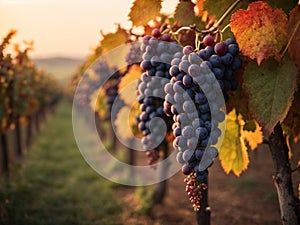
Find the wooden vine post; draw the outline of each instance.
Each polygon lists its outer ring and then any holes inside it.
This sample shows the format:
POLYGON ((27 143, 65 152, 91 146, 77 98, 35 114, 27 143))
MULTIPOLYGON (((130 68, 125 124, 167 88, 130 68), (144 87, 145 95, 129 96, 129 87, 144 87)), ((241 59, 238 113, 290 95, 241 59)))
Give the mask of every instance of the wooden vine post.
POLYGON ((269 145, 274 165, 275 173, 273 177, 275 186, 277 191, 278 198, 281 215, 281 220, 283 225, 293 225, 300 224, 299 203, 299 199, 296 198, 293 190, 292 173, 291 167, 288 154, 289 150, 286 142, 286 138, 284 137, 282 128, 279 122, 275 127, 273 133, 269 137, 269 145))

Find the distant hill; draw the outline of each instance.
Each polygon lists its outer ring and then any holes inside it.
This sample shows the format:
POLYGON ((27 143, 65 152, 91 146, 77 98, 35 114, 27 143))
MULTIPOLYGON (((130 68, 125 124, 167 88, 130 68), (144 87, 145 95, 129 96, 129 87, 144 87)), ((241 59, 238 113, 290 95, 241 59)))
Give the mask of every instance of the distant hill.
POLYGON ((53 75, 58 80, 64 83, 65 83, 78 68, 78 66, 85 60, 83 59, 72 58, 62 57, 50 57, 48 58, 34 58, 32 59, 35 64, 40 68, 53 75))

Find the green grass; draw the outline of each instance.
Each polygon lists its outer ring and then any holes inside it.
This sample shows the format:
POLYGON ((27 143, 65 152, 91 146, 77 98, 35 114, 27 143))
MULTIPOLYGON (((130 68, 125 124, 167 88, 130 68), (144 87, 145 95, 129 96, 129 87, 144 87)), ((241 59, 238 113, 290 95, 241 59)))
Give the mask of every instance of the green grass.
POLYGON ((11 176, 10 181, 0 180, 0 224, 19 225, 74 225, 78 224, 83 225, 99 224, 104 225, 114 225, 121 224, 118 220, 122 212, 122 204, 112 190, 112 183, 104 179, 91 169, 84 160, 76 146, 72 130, 71 117, 71 106, 63 101, 58 107, 55 116, 49 119, 42 131, 34 140, 33 144, 29 153, 24 156, 25 160, 21 166, 14 166, 11 176))

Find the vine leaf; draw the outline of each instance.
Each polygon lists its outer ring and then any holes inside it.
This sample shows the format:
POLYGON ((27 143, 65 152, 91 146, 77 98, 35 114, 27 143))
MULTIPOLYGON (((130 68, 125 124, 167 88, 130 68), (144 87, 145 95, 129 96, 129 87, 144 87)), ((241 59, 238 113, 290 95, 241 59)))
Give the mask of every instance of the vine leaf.
POLYGON ((260 1, 251 3, 246 10, 239 10, 232 15, 230 22, 230 26, 233 33, 240 47, 242 53, 252 59, 256 59, 259 66, 263 60, 268 58, 272 56, 279 57, 281 51, 285 45, 287 41, 287 16, 282 9, 277 9, 273 10, 266 2, 260 1))
POLYGON ((296 143, 299 139, 300 141, 300 91, 298 90, 294 95, 294 100, 292 105, 287 116, 284 121, 284 125, 288 128, 290 135, 294 136, 294 140, 296 143))
POLYGON ((247 169, 249 163, 249 159, 244 139, 241 135, 241 131, 243 124, 242 116, 240 115, 237 116, 234 108, 227 116, 226 123, 226 134, 225 132, 224 140, 219 153, 219 157, 224 170, 228 175, 231 171, 237 176, 247 169))
POLYGON ((136 122, 136 115, 138 115, 138 106, 134 105, 132 108, 128 106, 122 107, 118 113, 115 122, 115 126, 117 130, 118 134, 118 136, 124 140, 132 138, 135 132, 133 129, 135 128, 136 122))
POLYGON ((199 25, 199 22, 201 25, 201 18, 197 17, 195 14, 195 9, 194 11, 195 5, 195 4, 190 1, 180 1, 177 6, 176 8, 174 17, 176 21, 180 24, 184 26, 189 26, 187 25, 195 24, 199 25))
POLYGON ((202 0, 198 0, 195 5, 197 10, 196 15, 200 17, 203 16, 204 12, 204 1, 202 0))
POLYGON ((243 129, 243 130, 255 132, 257 128, 257 123, 253 120, 249 120, 251 121, 246 121, 244 126, 243 129))
POLYGON ((127 35, 127 31, 119 26, 115 33, 101 34, 103 35, 103 39, 101 40, 100 45, 102 47, 103 51, 103 53, 107 52, 117 47, 126 43, 128 34, 127 35))
POLYGON ((247 123, 244 126, 244 127, 241 132, 241 136, 249 145, 252 150, 253 150, 257 149, 258 145, 262 143, 263 141, 263 132, 262 134, 261 127, 255 122, 254 121, 255 125, 255 130, 253 131, 246 130, 245 127, 247 123))
POLYGON ((158 16, 160 15, 161 5, 161 0, 135 0, 132 7, 131 7, 129 15, 128 15, 133 24, 133 26, 143 26, 147 25, 150 20, 154 19, 158 16))
POLYGON ((300 5, 298 5, 290 12, 289 27, 289 37, 295 32, 294 36, 292 39, 288 50, 289 50, 290 55, 291 59, 295 62, 298 68, 299 73, 300 71, 300 51, 299 53, 300 45, 300 5))
POLYGON ((268 133, 271 133, 276 124, 283 121, 288 112, 293 100, 293 95, 297 87, 296 82, 297 69, 296 68, 292 61, 287 61, 280 65, 273 59, 265 60, 260 67, 254 62, 250 62, 245 69, 243 86, 248 94, 249 96, 249 109, 251 114, 268 133))
POLYGON ((90 101, 91 99, 90 105, 93 111, 98 113, 99 117, 102 118, 106 118, 108 115, 108 110, 106 102, 106 97, 105 90, 102 88, 96 91, 90 96, 90 101))
POLYGON ((283 0, 264 0, 273 8, 280 8, 286 12, 287 13, 289 13, 291 9, 297 5, 297 1, 299 0, 291 0, 287 1, 283 0))
POLYGON ((141 74, 141 70, 139 66, 140 65, 133 65, 129 70, 127 74, 123 77, 119 85, 118 92, 118 93, 120 97, 125 103, 125 104, 130 105, 134 104, 136 101, 136 90, 137 80, 140 78, 141 74))

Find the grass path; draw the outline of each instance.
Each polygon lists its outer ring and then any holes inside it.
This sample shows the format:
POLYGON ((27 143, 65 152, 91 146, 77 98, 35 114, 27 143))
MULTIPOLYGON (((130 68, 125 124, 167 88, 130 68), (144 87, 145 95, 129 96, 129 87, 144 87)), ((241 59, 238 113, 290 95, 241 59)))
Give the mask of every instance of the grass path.
POLYGON ((71 120, 71 107, 66 101, 59 104, 54 116, 49 119, 40 134, 33 139, 33 144, 30 152, 25 155, 24 163, 20 166, 16 166, 9 181, 0 180, 0 224, 19 225, 81 225, 90 225, 94 224, 109 225, 117 225, 122 212, 122 204, 114 193, 112 189, 114 185, 100 176, 89 167, 82 157, 76 145, 73 134, 71 120))

